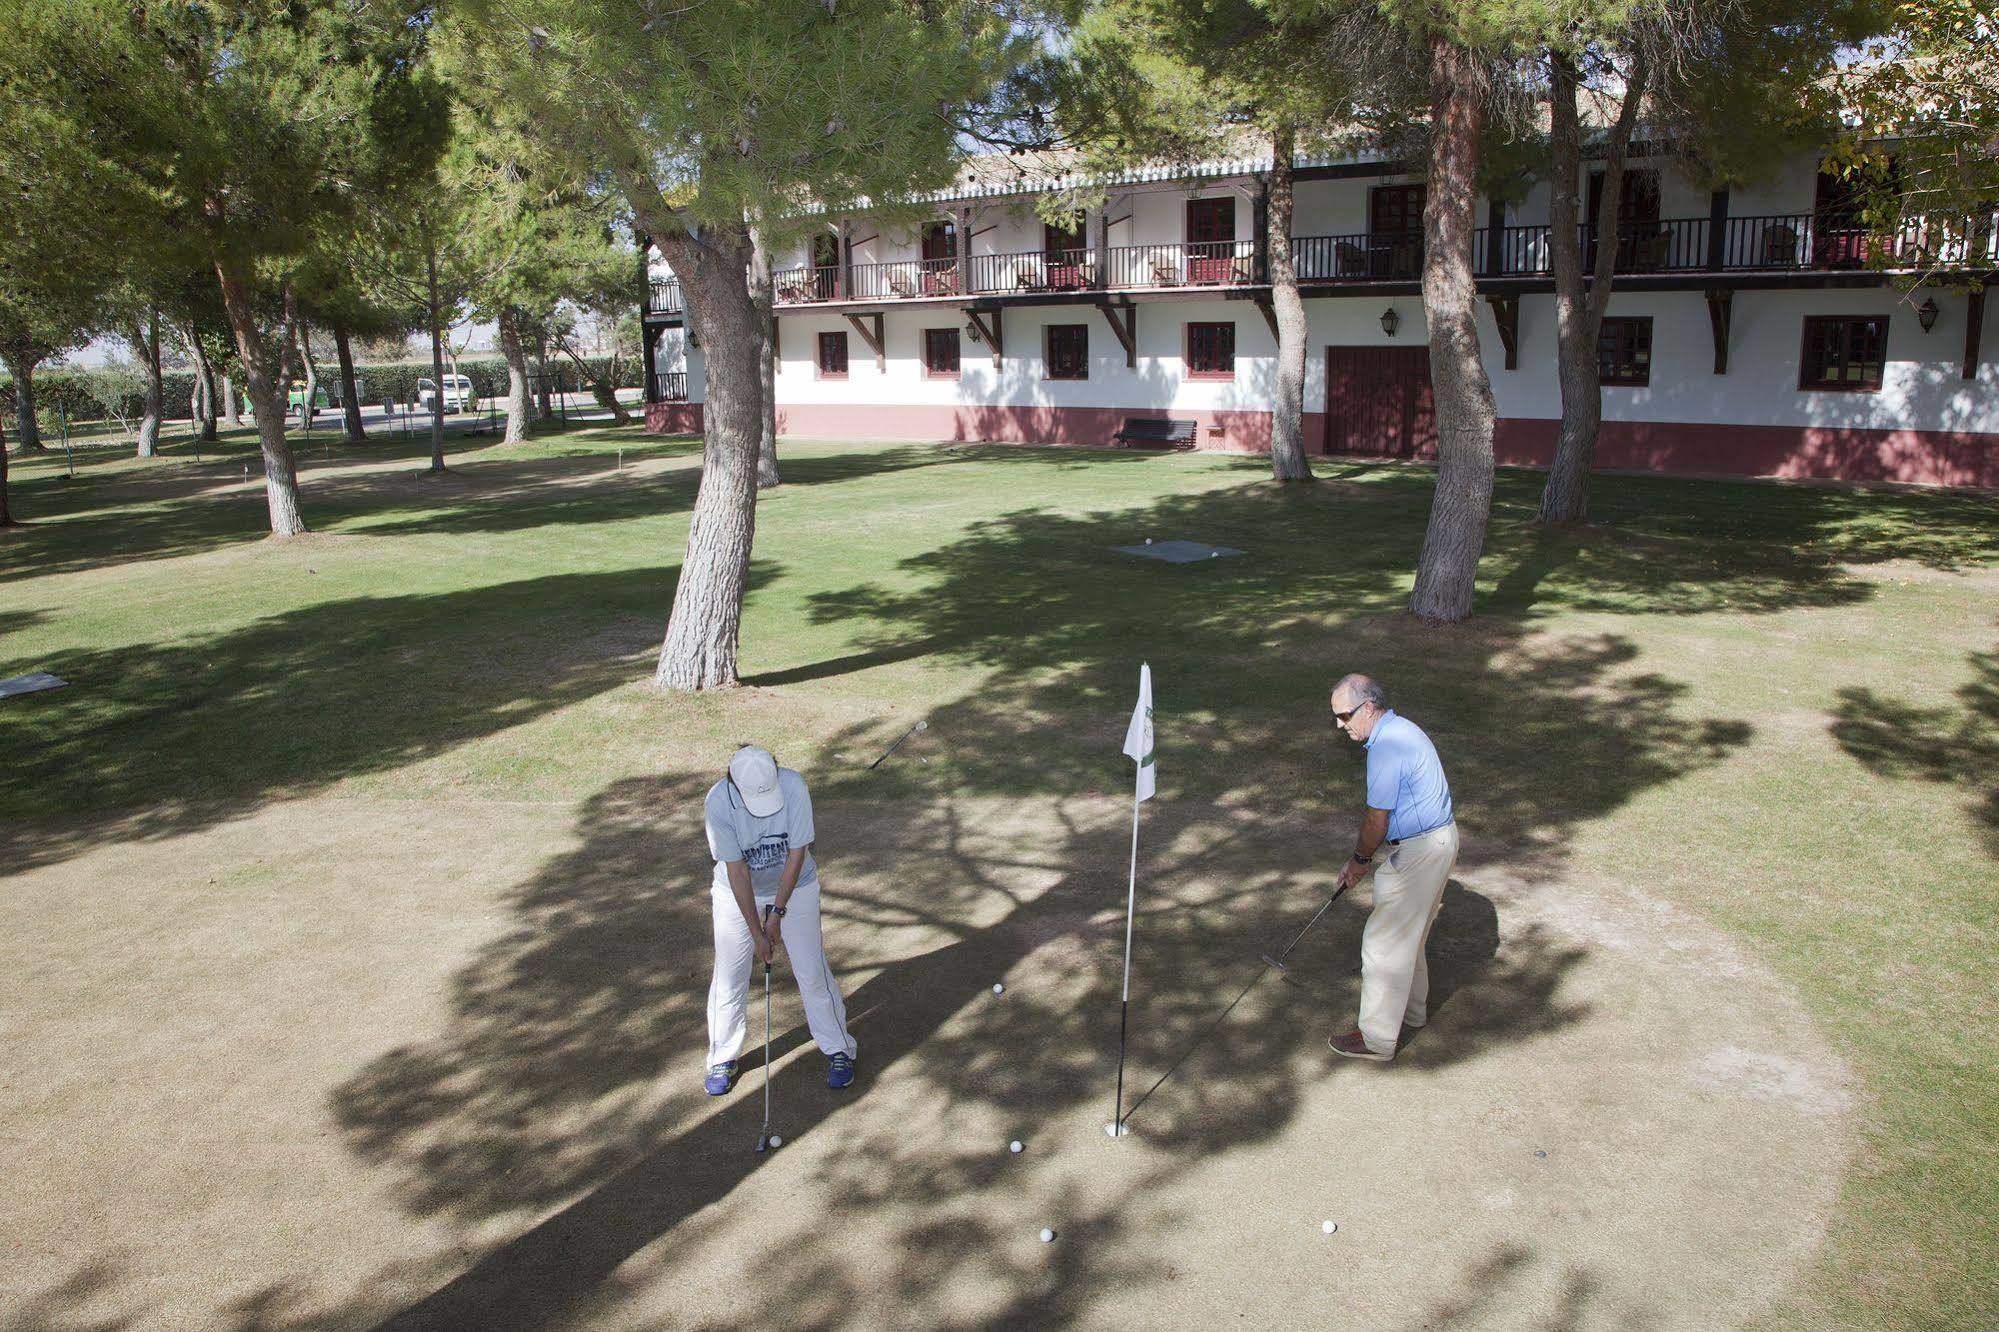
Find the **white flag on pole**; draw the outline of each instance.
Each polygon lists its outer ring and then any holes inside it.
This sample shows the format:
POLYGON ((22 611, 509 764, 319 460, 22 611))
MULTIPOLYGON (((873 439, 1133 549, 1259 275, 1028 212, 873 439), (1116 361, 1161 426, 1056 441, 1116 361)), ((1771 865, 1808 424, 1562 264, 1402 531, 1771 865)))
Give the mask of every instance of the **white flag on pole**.
POLYGON ((1156 768, 1154 762, 1153 708, 1149 664, 1141 664, 1139 697, 1129 725, 1122 752, 1137 763, 1136 799, 1142 801, 1153 797, 1156 784, 1156 768))

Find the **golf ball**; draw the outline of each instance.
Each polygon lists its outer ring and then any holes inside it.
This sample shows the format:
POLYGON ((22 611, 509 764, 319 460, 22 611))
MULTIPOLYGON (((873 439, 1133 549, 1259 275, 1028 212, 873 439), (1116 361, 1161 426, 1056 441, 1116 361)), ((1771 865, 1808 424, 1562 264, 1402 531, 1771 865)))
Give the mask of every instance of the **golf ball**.
POLYGON ((1116 1137, 1120 1135, 1121 1131, 1121 1126, 1114 1122, 1106 1122, 1103 1127, 1107 1136, 1116 1137))
POLYGON ((1147 537, 1144 543, 1148 545, 1153 544, 1153 538, 1147 537))
POLYGON ((782 1142, 781 1136, 774 1133, 769 1137, 769 1147, 774 1148, 781 1146, 782 1142))
POLYGON ((1332 1234, 1336 1232, 1337 1228, 1337 1223, 1329 1219, 1322 1222, 1322 1232, 1326 1234, 1332 1234))
POLYGON ((1004 992, 1004 985, 1001 983, 995 983, 992 989, 994 994, 1000 994, 1004 992))
POLYGON ((1009 1143, 1009 1151, 1014 1154, 1019 1154, 1024 1150, 1022 1142, 1018 1140, 1014 1140, 1009 1143))
POLYGON ((1055 1233, 1052 1229, 1044 1228, 1039 1231, 1039 1239, 1044 1243, 1052 1242, 1055 1237, 1055 1233))

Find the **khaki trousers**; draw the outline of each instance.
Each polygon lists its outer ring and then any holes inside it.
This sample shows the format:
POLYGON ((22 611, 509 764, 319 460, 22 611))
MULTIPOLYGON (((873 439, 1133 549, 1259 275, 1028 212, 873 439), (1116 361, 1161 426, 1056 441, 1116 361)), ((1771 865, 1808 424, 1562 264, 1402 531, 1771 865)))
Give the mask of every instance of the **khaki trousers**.
POLYGON ((1403 1025, 1418 1027, 1427 1021, 1428 977, 1425 946, 1458 854, 1459 834, 1454 822, 1404 841, 1389 850, 1387 861, 1373 873, 1374 906, 1363 931, 1359 1029, 1369 1049, 1379 1054, 1394 1054, 1403 1025))

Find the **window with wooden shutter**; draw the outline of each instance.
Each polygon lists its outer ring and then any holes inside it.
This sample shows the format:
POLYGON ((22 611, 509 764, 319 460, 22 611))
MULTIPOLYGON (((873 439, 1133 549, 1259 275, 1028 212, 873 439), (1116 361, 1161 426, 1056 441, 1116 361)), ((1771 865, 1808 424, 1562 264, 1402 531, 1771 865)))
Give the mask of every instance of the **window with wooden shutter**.
POLYGON ((1088 324, 1060 324, 1047 326, 1047 375, 1048 379, 1083 380, 1088 378, 1088 324))

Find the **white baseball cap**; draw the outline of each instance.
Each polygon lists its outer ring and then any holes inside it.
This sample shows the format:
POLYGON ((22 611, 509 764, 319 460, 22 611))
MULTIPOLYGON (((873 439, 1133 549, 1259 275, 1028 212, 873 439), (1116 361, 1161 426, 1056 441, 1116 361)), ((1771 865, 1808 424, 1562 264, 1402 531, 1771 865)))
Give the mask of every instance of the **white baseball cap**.
POLYGON ((767 749, 747 744, 737 750, 730 760, 729 775, 745 806, 754 817, 768 817, 781 811, 784 805, 775 760, 767 749))

